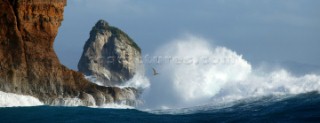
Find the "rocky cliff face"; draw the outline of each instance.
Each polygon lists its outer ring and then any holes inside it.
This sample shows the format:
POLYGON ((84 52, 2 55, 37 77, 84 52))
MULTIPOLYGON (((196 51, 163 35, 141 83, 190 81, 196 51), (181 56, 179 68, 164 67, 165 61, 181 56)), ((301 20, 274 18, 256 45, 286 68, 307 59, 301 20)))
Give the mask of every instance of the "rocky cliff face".
POLYGON ((83 73, 88 76, 94 76, 97 80, 101 82, 106 86, 115 86, 119 85, 124 84, 124 82, 132 78, 137 70, 141 61, 141 50, 137 45, 129 36, 119 29, 115 27, 109 26, 107 22, 103 20, 99 20, 93 28, 90 33, 90 37, 84 46, 84 50, 81 58, 79 62, 78 67, 79 71, 83 73))
POLYGON ((120 102, 130 104, 132 105, 136 97, 137 91, 131 88, 126 88, 122 89, 114 87, 103 87, 93 84, 86 80, 82 74, 71 70, 61 65, 54 51, 53 46, 54 40, 57 34, 58 28, 60 26, 63 19, 63 12, 66 4, 66 0, 1 0, 0 3, 0 91, 34 96, 38 98, 46 104, 59 105, 67 105, 71 103, 76 103, 76 105, 102 105, 106 103, 120 102))

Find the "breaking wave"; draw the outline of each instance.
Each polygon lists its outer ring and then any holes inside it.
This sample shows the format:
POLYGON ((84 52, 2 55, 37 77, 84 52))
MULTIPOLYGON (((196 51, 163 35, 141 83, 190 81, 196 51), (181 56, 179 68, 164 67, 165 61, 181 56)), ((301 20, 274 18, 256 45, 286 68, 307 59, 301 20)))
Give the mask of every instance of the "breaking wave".
POLYGON ((36 106, 43 105, 43 103, 39 101, 40 100, 36 98, 31 96, 21 95, 10 93, 8 93, 0 91, 0 107, 10 107, 27 106, 36 106))
MULTIPOLYGON (((145 70, 143 64, 137 63, 136 62, 137 66, 137 69, 135 75, 129 80, 123 84, 116 87, 124 88, 129 87, 131 87, 136 88, 140 90, 142 90, 148 88, 150 85, 149 79, 145 76, 145 70)), ((104 83, 105 82, 98 81, 96 77, 94 76, 85 76, 85 78, 91 82, 101 86, 105 86, 104 83)))
MULTIPOLYGON (((145 111, 148 109, 155 111, 154 109, 175 109, 189 107, 197 107, 191 110, 205 109, 209 107, 221 107, 228 106, 240 100, 252 100, 259 99, 270 96, 279 98, 277 97, 283 97, 320 90, 320 75, 316 74, 307 74, 299 76, 291 74, 290 71, 280 68, 272 70, 267 70, 259 68, 255 68, 239 54, 225 47, 211 45, 208 40, 190 35, 175 40, 157 49, 153 55, 152 59, 144 59, 144 64, 155 68, 159 74, 155 76, 151 75, 147 77, 144 73, 143 65, 133 78, 120 87, 132 87, 144 89, 140 98, 144 102, 137 108, 145 111)), ((0 107, 25 106, 31 106, 44 105, 38 99, 31 96, 20 95, 16 94, 0 92, 0 107)), ((61 102, 70 106, 80 106, 82 102, 78 99, 65 99, 61 102)), ((130 109, 135 108, 130 106, 115 104, 108 104, 97 108, 111 108, 130 109)), ((88 76, 86 78, 97 84, 101 84, 92 77, 88 76)), ((61 101, 58 100, 57 105, 60 105, 61 101)))
MULTIPOLYGON (((12 93, 8 93, 0 91, 0 107, 24 107, 37 106, 41 106, 45 104, 42 102, 37 98, 31 96, 25 95, 20 95, 12 93)), ((64 106, 73 107, 82 106, 84 105, 82 101, 78 98, 63 98, 59 99, 56 99, 54 103, 53 101, 52 104, 54 106, 64 106)), ((92 108, 99 108, 118 109, 133 109, 134 107, 123 104, 118 104, 112 103, 110 104, 105 104, 101 106, 89 106, 92 108)))
POLYGON ((189 107, 211 104, 218 104, 231 102, 244 99, 255 98, 266 96, 278 96, 303 93, 320 90, 320 76, 315 74, 306 74, 302 76, 298 76, 292 75, 289 71, 280 68, 270 71, 258 68, 253 68, 251 64, 247 61, 239 54, 225 47, 217 46, 213 46, 205 39, 190 35, 177 39, 166 45, 160 48, 155 52, 153 61, 148 63, 156 63, 154 65, 160 74, 159 75, 150 77, 151 85, 143 94, 144 105, 139 108, 154 109, 167 109, 189 107))
POLYGON ((96 108, 101 108, 116 109, 134 109, 134 107, 122 104, 117 104, 111 103, 113 104, 105 104, 101 106, 97 107, 93 107, 96 108))

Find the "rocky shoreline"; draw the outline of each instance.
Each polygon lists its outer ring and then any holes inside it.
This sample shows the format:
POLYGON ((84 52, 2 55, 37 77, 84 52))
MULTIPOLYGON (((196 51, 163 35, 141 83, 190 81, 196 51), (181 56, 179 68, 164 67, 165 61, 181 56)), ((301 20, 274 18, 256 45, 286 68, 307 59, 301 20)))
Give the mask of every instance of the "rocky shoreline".
POLYGON ((55 1, 51 0, 32 0, 1 0, 0 3, 0 83, 0 91, 24 95, 29 95, 37 98, 45 104, 50 105, 68 105, 77 101, 79 105, 88 106, 98 106, 109 103, 120 103, 130 105, 135 105, 139 94, 135 88, 129 88, 107 87, 97 85, 92 83, 85 79, 83 74, 69 69, 61 64, 53 48, 53 44, 59 28, 63 19, 63 12, 66 5, 66 0, 59 0, 55 1))

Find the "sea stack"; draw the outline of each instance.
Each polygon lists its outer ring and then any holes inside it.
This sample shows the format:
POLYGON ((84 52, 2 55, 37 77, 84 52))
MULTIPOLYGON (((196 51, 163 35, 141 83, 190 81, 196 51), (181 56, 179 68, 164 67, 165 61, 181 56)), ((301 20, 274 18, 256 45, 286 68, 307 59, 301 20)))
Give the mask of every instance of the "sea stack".
MULTIPOLYGON (((132 88, 125 88, 121 89, 116 87, 107 87, 99 86, 90 82, 84 78, 83 74, 69 69, 62 65, 59 61, 54 51, 53 46, 54 40, 63 19, 63 12, 67 0, 2 0, 0 2, 0 91, 25 95, 29 95, 37 98, 45 104, 54 105, 82 105, 89 106, 96 105, 102 105, 108 103, 119 103, 132 105, 136 97, 136 90, 132 88)), ((133 75, 129 72, 127 73, 120 71, 119 74, 124 73, 125 78, 133 75)))
POLYGON ((125 33, 116 27, 110 26, 107 22, 103 20, 99 20, 92 29, 90 33, 90 36, 85 45, 83 53, 78 65, 79 71, 83 73, 87 76, 93 77, 105 86, 117 86, 125 84, 125 82, 132 78, 135 74, 141 62, 141 50, 135 42, 125 33))

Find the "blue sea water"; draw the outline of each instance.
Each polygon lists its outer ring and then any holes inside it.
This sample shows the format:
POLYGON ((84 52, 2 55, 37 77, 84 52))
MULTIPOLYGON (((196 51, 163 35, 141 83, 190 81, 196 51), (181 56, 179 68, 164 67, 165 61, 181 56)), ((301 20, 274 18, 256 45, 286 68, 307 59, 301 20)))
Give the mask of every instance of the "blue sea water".
POLYGON ((173 123, 204 122, 278 122, 320 122, 320 95, 317 91, 308 93, 302 94, 279 100, 272 97, 267 97, 252 101, 244 101, 228 107, 220 108, 212 108, 209 106, 202 107, 197 110, 193 110, 189 112, 171 113, 175 109, 170 110, 156 111, 142 111, 134 109, 110 109, 100 108, 78 107, 58 107, 48 106, 26 107, 22 107, 0 108, 0 123, 20 122, 31 123, 37 122, 42 123, 54 123, 58 122, 77 123, 89 123, 93 122, 102 123, 124 123, 128 122, 145 123, 161 123, 168 122, 173 123))

